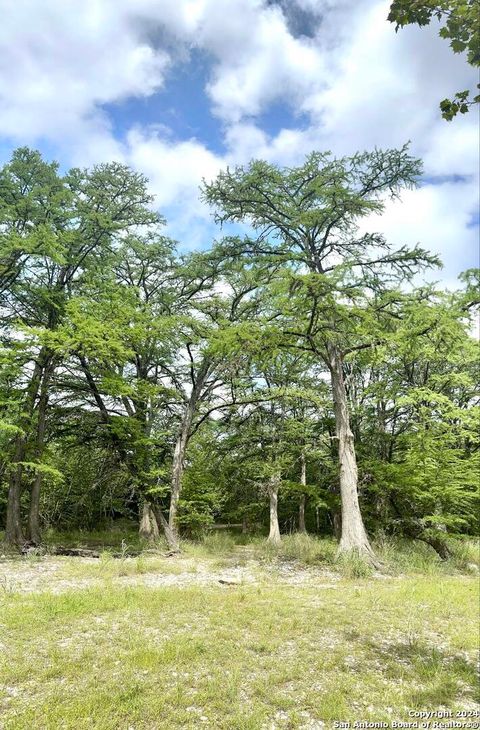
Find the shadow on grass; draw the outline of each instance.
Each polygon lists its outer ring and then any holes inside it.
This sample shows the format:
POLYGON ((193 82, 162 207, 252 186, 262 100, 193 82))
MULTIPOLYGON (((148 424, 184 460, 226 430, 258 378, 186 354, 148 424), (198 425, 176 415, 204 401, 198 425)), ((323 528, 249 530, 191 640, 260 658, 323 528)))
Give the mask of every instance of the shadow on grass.
POLYGON ((413 637, 405 641, 387 642, 380 645, 371 640, 362 642, 369 662, 376 663, 380 662, 384 673, 391 679, 400 677, 417 686, 411 690, 409 701, 412 708, 430 708, 440 706, 450 707, 465 700, 480 701, 480 690, 476 668, 473 662, 461 655, 443 647, 434 646, 426 641, 413 637))

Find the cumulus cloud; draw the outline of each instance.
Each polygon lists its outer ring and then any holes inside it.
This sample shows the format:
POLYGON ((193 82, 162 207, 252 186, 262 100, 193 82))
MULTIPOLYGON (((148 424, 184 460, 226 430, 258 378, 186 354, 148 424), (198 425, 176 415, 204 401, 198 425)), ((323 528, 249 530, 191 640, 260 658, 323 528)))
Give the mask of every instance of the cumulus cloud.
POLYGON ((222 160, 204 146, 193 139, 181 142, 171 141, 165 136, 153 129, 145 131, 140 128, 136 128, 129 133, 127 140, 128 158, 132 166, 143 170, 149 179, 160 206, 168 206, 174 204, 177 200, 181 200, 182 205, 194 206, 196 201, 191 199, 191 178, 200 181, 203 175, 209 178, 215 177, 222 165, 222 160))
POLYGON ((401 200, 387 200, 384 215, 373 215, 362 222, 362 229, 384 233, 388 241, 397 246, 420 243, 422 247, 439 255, 445 270, 441 272, 436 270, 429 274, 429 278, 442 279, 447 286, 454 286, 458 273, 472 265, 472 256, 478 247, 478 230, 471 226, 471 213, 478 201, 478 189, 468 181, 458 183, 446 182, 436 185, 425 185, 416 190, 405 191, 401 200))
POLYGON ((103 123, 98 105, 130 96, 143 96, 151 94, 161 87, 170 57, 163 49, 152 46, 128 13, 117 12, 115 3, 88 0, 83 3, 59 3, 54 0, 46 0, 40 4, 32 0, 25 0, 14 5, 4 0, 0 4, 2 20, 0 27, 0 134, 16 139, 32 140, 44 137, 50 138, 73 137, 86 124, 95 127, 103 123))
POLYGON ((405 195, 403 203, 388 204, 383 219, 367 221, 397 244, 417 242, 440 252, 452 272, 469 259, 467 249, 474 244, 475 229, 469 226, 476 203, 478 144, 474 114, 448 124, 439 117, 438 100, 472 84, 472 73, 464 58, 454 56, 433 25, 422 29, 407 27, 397 34, 386 20, 389 2, 383 0, 230 0, 220 7, 217 0, 88 0, 83 3, 25 0, 16 4, 1 0, 2 22, 0 29, 0 137, 12 144, 48 142, 59 150, 64 165, 121 159, 149 176, 157 204, 171 221, 172 229, 192 247, 208 243, 212 235, 209 214, 197 199, 201 177, 213 178, 220 168, 259 157, 284 165, 297 165, 311 149, 331 150, 338 155, 376 146, 398 146, 411 138, 413 152, 425 160, 426 185, 405 195), (222 136, 213 149, 206 140, 178 138, 174 131, 133 120, 131 128, 119 137, 103 105, 128 99, 152 96, 164 86, 176 64, 185 62, 193 48, 210 60, 205 88, 205 102, 222 125, 222 136), (261 115, 274 104, 288 110, 289 125, 272 135, 263 127, 261 115), (461 182, 444 177, 462 175, 461 182))
POLYGON ((245 117, 257 115, 277 99, 288 99, 291 105, 301 105, 303 99, 313 91, 324 74, 324 63, 323 56, 314 42, 307 38, 299 39, 292 36, 288 29, 285 16, 279 6, 265 6, 259 2, 246 3, 242 0, 237 0, 226 18, 213 13, 209 23, 204 26, 200 38, 202 45, 215 54, 216 60, 212 80, 206 88, 212 100, 215 113, 228 122, 237 122, 245 117))

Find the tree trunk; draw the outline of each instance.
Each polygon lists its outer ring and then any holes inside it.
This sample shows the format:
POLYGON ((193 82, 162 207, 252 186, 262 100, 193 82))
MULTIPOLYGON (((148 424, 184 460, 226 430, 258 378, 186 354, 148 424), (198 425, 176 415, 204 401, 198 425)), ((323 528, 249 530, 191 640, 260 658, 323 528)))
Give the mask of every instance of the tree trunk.
POLYGON ((38 472, 35 476, 30 495, 30 503, 28 523, 28 541, 34 545, 38 545, 41 543, 40 520, 39 516, 40 506, 40 496, 42 480, 42 475, 38 472))
POLYGON ((353 436, 350 425, 349 413, 344 379, 341 354, 335 346, 329 349, 329 364, 333 395, 340 475, 340 488, 342 511, 342 525, 339 552, 358 552, 371 561, 375 561, 374 553, 370 545, 361 514, 358 496, 358 475, 353 436))
POLYGON ((180 552, 180 548, 177 533, 171 530, 169 523, 165 518, 160 507, 152 503, 151 508, 157 522, 159 530, 161 529, 165 537, 168 547, 171 552, 178 553, 180 552))
POLYGON ((305 518, 305 513, 306 495, 301 493, 299 507, 299 512, 298 531, 302 533, 306 533, 305 518))
POLYGON ((452 554, 448 546, 444 540, 440 537, 428 536, 418 536, 417 540, 418 539, 426 543, 432 547, 437 553, 442 560, 446 560, 450 558, 452 554))
POLYGON ((48 365, 51 357, 46 350, 42 350, 39 355, 34 367, 31 379, 26 392, 23 408, 23 416, 19 424, 23 432, 15 437, 15 448, 11 464, 7 502, 5 542, 13 547, 21 547, 25 542, 22 526, 21 507, 21 498, 23 487, 22 483, 23 477, 23 467, 21 462, 25 461, 28 437, 31 431, 32 421, 36 400, 41 386, 43 371, 48 365))
POLYGON ((168 525, 170 529, 175 535, 178 542, 178 530, 177 521, 178 507, 181 494, 182 482, 185 461, 186 449, 188 444, 190 427, 193 414, 190 418, 191 407, 189 402, 181 426, 181 430, 176 441, 173 458, 172 469, 171 495, 170 500, 168 525))
POLYGON ((333 530, 335 538, 340 541, 342 533, 342 524, 341 515, 340 511, 336 509, 332 512, 333 518, 333 530))
POLYGON ((270 504, 270 526, 268 540, 271 544, 278 546, 281 542, 280 532, 278 518, 278 501, 279 479, 277 475, 273 475, 269 481, 268 485, 268 489, 270 504))
POLYGON ((22 467, 19 465, 11 476, 10 479, 7 503, 5 542, 12 547, 21 548, 25 542, 22 528, 21 517, 21 502, 22 480, 22 467))
MULTIPOLYGON (((35 459, 39 464, 43 455, 45 440, 47 410, 48 404, 48 391, 50 380, 54 366, 53 361, 51 358, 46 365, 44 371, 41 385, 37 411, 38 415, 37 430, 35 449, 35 459)), ((31 491, 28 527, 28 534, 30 542, 36 545, 40 544, 41 540, 39 510, 40 512, 40 496, 42 481, 42 473, 37 471, 31 491)))
POLYGON ((179 539, 177 521, 178 506, 181 493, 186 451, 190 437, 193 420, 195 416, 197 404, 200 397, 209 372, 210 362, 205 359, 200 366, 183 416, 174 451, 172 467, 172 473, 171 492, 168 523, 171 532, 174 534, 177 545, 179 539))
POLYGON ((159 529, 154 515, 150 505, 147 501, 143 501, 142 512, 139 527, 139 533, 142 538, 151 542, 155 542, 159 537, 159 529))
MULTIPOLYGON (((298 526, 299 532, 306 533, 305 518, 305 513, 306 495, 304 491, 300 496, 299 511, 299 521, 298 526)), ((304 452, 301 452, 301 485, 306 488, 306 460, 304 452)))

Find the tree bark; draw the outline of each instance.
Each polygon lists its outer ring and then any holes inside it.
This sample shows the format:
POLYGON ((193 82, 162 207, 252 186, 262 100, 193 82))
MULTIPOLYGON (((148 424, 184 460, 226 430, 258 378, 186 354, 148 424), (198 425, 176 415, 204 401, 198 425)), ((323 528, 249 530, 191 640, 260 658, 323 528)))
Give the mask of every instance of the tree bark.
POLYGON ((306 496, 304 493, 300 495, 299 514, 298 531, 306 534, 305 515, 306 496))
POLYGON ((13 547, 21 547, 25 542, 22 525, 21 506, 21 498, 23 487, 23 467, 21 462, 25 461, 28 439, 31 429, 31 424, 37 398, 41 385, 44 368, 48 366, 49 354, 43 349, 39 355, 34 367, 31 379, 28 385, 22 410, 24 414, 19 425, 22 430, 15 438, 15 447, 10 470, 6 520, 5 542, 13 547))
POLYGON ((270 526, 268 540, 271 544, 278 546, 281 542, 281 538, 278 519, 278 504, 279 478, 277 475, 273 475, 270 479, 268 485, 268 489, 270 505, 270 526))
MULTIPOLYGON (((46 422, 48 403, 48 391, 50 380, 54 367, 53 360, 50 358, 44 370, 40 391, 37 410, 38 417, 35 450, 35 460, 40 464, 44 449, 46 429, 46 422)), ((41 472, 37 472, 34 479, 30 497, 30 502, 28 526, 28 533, 29 541, 35 545, 39 545, 41 541, 40 522, 40 496, 42 481, 42 476, 41 472)))
POLYGON ((330 347, 329 352, 329 365, 333 395, 340 475, 340 488, 342 511, 342 523, 339 553, 357 552, 374 563, 375 556, 368 539, 361 514, 358 496, 358 475, 353 435, 350 425, 350 420, 343 371, 343 365, 340 351, 335 347, 330 347))
POLYGON ((28 522, 28 541, 34 545, 39 545, 41 542, 40 519, 39 513, 40 511, 40 497, 42 481, 42 475, 38 472, 35 476, 30 495, 30 502, 28 522))
MULTIPOLYGON (((305 518, 305 513, 306 495, 303 491, 300 496, 299 511, 299 521, 298 526, 299 532, 306 533, 305 518)), ((306 487, 306 461, 305 454, 302 450, 301 457, 301 479, 300 479, 302 487, 306 487)))
POLYGON ((155 542, 159 537, 159 529, 150 505, 147 501, 144 501, 142 507, 142 513, 139 526, 139 533, 142 538, 151 542, 155 542))
POLYGON ((152 502, 151 508, 157 522, 158 528, 163 532, 169 549, 175 553, 180 553, 180 548, 177 533, 170 529, 169 522, 165 518, 160 507, 152 502))
POLYGON ((174 534, 177 545, 179 539, 177 522, 178 506, 181 493, 186 451, 191 434, 192 423, 196 413, 197 404, 201 395, 206 380, 208 376, 210 364, 209 360, 204 360, 199 367, 192 390, 185 409, 176 442, 173 456, 172 471, 171 492, 168 523, 170 531, 174 534))
POLYGON ((25 541, 22 528, 21 515, 21 495, 22 473, 22 468, 19 464, 10 478, 7 503, 5 541, 9 546, 20 548, 24 545, 25 541))
POLYGON ((450 558, 452 554, 448 546, 444 540, 440 537, 428 536, 422 536, 420 535, 416 538, 424 542, 432 547, 437 553, 442 560, 446 560, 450 558))
POLYGON ((342 524, 341 515, 340 511, 336 509, 332 512, 333 518, 332 517, 333 525, 333 530, 335 538, 340 541, 342 533, 342 524))

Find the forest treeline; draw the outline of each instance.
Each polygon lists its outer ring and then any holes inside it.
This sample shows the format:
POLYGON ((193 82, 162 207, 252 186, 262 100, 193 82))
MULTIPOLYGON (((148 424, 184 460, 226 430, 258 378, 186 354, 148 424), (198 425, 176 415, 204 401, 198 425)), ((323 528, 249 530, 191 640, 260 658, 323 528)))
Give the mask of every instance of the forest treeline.
POLYGON ((208 249, 185 254, 165 234, 165 222, 154 210, 146 178, 117 162, 61 173, 57 164, 45 161, 38 152, 20 147, 0 171, 0 525, 5 525, 5 541, 16 548, 41 543, 44 527, 91 529, 119 516, 137 519, 145 537, 163 533, 171 550, 179 550, 181 535, 193 536, 215 522, 243 524, 247 529, 268 527, 271 542, 281 541, 281 531, 294 529, 336 534, 341 552, 356 550, 375 561, 369 537, 379 532, 426 540, 443 558, 448 555, 448 535, 478 533, 478 402, 479 358, 471 323, 479 297, 475 271, 464 272, 456 292, 421 282, 424 271, 441 263, 418 245, 392 248, 382 235, 365 230, 365 218, 382 211, 385 200, 418 183, 422 165, 406 149, 368 152, 340 159, 314 151, 299 168, 280 168, 261 160, 221 172, 215 180, 204 183, 200 193, 218 223, 218 239, 208 249))

